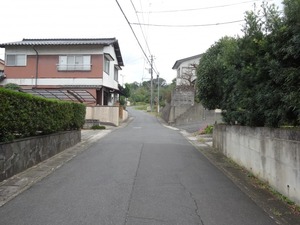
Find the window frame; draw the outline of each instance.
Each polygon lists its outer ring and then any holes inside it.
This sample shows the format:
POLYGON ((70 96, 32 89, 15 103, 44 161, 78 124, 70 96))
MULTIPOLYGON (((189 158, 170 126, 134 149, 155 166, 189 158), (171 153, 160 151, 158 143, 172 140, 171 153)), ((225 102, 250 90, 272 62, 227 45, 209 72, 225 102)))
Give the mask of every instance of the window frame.
POLYGON ((58 59, 57 70, 62 72, 69 71, 91 71, 92 64, 91 63, 91 55, 81 54, 71 54, 69 55, 59 55, 58 59), (82 63, 83 64, 79 64, 80 60, 82 63))
POLYGON ((104 72, 108 74, 109 76, 110 68, 110 61, 105 55, 104 58, 104 72))
POLYGON ((103 68, 104 72, 108 74, 109 75, 110 75, 111 69, 111 61, 114 61, 114 58, 108 53, 104 53, 103 66, 104 64, 103 68))
POLYGON ((119 82, 119 73, 120 67, 117 65, 115 65, 114 68, 114 80, 117 82, 119 82))
POLYGON ((12 67, 22 67, 27 66, 27 55, 25 54, 6 54, 5 66, 12 67), (20 64, 18 64, 18 59, 16 58, 21 56, 22 56, 25 58, 21 60, 24 61, 20 64), (14 56, 14 60, 13 64, 10 64, 11 60, 12 59, 7 59, 12 56, 13 56, 14 56))

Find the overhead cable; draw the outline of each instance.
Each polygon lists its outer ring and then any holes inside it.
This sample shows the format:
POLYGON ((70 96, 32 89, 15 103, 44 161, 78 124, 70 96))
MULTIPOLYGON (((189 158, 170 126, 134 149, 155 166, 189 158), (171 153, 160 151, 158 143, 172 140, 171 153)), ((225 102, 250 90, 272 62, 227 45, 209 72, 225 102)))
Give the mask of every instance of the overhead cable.
MULTIPOLYGON (((140 24, 140 28, 145 42, 150 55, 152 55, 150 49, 146 38, 142 27, 140 24)), ((132 7, 133 7, 137 17, 139 23, 140 23, 139 16, 138 16, 136 8, 133 2, 131 1, 133 0, 130 0, 132 5, 132 7)))
POLYGON ((164 24, 153 24, 137 23, 130 23, 131 25, 148 26, 165 27, 202 27, 213 26, 224 25, 229 24, 236 23, 244 21, 245 20, 237 20, 235 21, 223 22, 217 23, 205 24, 201 24, 185 25, 180 25, 164 24))
MULTIPOLYGON (((121 6, 118 1, 119 0, 116 0, 116 2, 123 15, 127 22, 135 38, 138 43, 138 44, 144 55, 150 65, 151 65, 151 62, 144 50, 140 42, 131 25, 131 24, 128 19, 121 6)), ((155 70, 153 71, 157 74, 158 74, 155 70)))
MULTIPOLYGON (((197 8, 184 9, 172 10, 168 10, 154 11, 146 12, 149 13, 173 13, 189 11, 208 10, 206 9, 209 9, 222 8, 237 5, 244 4, 253 2, 262 1, 260 0, 250 0, 252 1, 247 1, 236 3, 222 5, 214 6, 205 7, 197 8)), ((147 13, 142 11, 141 11, 137 11, 137 13, 147 13)), ((268 2, 270 1, 274 1, 272 0, 268 0, 268 2)))
POLYGON ((134 35, 135 38, 138 43, 138 44, 142 51, 148 62, 149 63, 151 63, 145 52, 138 39, 128 19, 119 3, 118 0, 116 0, 116 2, 123 15, 127 22, 131 30, 134 35))

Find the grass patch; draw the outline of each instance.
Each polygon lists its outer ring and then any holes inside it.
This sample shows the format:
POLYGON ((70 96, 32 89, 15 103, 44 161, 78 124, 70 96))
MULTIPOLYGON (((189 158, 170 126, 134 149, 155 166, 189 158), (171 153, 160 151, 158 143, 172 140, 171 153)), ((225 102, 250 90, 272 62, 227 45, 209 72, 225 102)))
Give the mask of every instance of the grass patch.
POLYGON ((148 105, 138 105, 134 106, 135 109, 140 110, 147 111, 147 108, 150 106, 148 105))

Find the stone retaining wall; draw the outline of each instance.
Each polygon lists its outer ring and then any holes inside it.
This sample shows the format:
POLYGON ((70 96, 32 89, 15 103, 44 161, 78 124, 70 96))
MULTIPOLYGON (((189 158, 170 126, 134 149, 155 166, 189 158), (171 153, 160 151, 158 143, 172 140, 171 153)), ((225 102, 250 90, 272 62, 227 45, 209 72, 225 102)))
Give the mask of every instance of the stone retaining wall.
POLYGON ((208 125, 222 122, 222 117, 221 112, 216 112, 216 110, 208 110, 204 108, 201 104, 197 103, 195 103, 195 104, 182 114, 177 117, 174 121, 175 126, 176 125, 184 125, 194 123, 202 123, 208 125))
POLYGON ((81 133, 80 129, 75 131, 71 131, 61 132, 53 134, 20 139, 7 143, 0 143, 0 182, 35 165, 76 144, 81 141, 81 133))
POLYGON ((254 127, 238 126, 216 125, 214 127, 213 140, 213 147, 217 149, 240 165, 250 171, 257 177, 265 181, 276 190, 295 202, 300 206, 300 130, 290 129, 275 129, 262 127, 258 128, 254 127))

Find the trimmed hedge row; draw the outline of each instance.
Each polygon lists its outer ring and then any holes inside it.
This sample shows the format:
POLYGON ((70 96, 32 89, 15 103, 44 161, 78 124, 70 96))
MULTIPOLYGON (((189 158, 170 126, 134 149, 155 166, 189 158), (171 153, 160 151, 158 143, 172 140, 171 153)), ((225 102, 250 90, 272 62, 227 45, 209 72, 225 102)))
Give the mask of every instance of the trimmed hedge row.
POLYGON ((48 134, 60 131, 79 129, 83 126, 85 119, 86 107, 82 104, 38 97, 25 93, 13 91, 2 88, 0 88, 0 142, 12 140, 16 138, 27 137, 42 134, 48 134))

